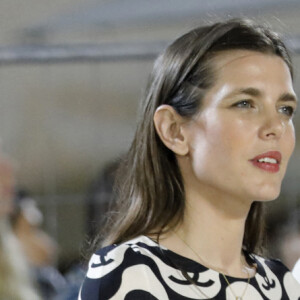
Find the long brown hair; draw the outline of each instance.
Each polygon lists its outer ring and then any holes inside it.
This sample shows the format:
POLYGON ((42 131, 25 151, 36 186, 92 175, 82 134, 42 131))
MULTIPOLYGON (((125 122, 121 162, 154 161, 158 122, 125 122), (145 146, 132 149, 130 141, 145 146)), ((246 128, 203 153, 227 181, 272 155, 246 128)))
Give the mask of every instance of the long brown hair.
MULTIPOLYGON (((153 233, 158 235, 176 225, 182 220, 185 204, 185 193, 181 173, 174 154, 162 143, 155 130, 153 122, 153 118, 156 108, 163 104, 167 104, 171 106, 182 116, 189 118, 197 113, 201 106, 201 101, 205 93, 214 83, 214 77, 212 65, 214 55, 222 51, 238 49, 250 50, 277 55, 285 61, 289 68, 291 75, 293 76, 291 60, 286 47, 276 33, 249 20, 239 19, 234 19, 194 29, 177 39, 157 58, 150 78, 145 96, 141 104, 137 130, 130 149, 121 166, 116 186, 117 196, 117 206, 103 231, 106 238, 102 241, 102 246, 114 243, 120 243, 143 234, 153 233)), ((253 202, 246 221, 243 246, 246 251, 260 253, 264 231, 264 222, 263 207, 261 203, 253 202)))

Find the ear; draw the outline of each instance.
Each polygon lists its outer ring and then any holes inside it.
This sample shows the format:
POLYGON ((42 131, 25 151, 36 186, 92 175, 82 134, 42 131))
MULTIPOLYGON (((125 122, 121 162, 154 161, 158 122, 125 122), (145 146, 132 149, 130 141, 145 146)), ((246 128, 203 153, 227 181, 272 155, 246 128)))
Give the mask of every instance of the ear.
POLYGON ((184 131, 183 125, 186 121, 174 110, 174 108, 168 105, 160 105, 156 110, 154 116, 154 123, 156 131, 164 145, 171 150, 176 154, 183 156, 188 153, 188 145, 186 137, 184 131))

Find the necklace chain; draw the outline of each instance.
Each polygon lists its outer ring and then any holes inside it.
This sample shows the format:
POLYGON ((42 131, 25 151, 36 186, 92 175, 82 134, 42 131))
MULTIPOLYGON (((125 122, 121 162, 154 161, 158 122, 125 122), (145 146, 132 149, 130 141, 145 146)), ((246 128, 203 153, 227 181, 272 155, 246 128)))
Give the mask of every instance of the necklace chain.
MULTIPOLYGON (((223 272, 219 271, 223 277, 227 284, 231 292, 235 298, 237 300, 242 300, 245 294, 249 284, 250 280, 250 274, 246 267, 245 269, 248 275, 248 279, 247 284, 241 296, 236 296, 236 295, 231 286, 230 282, 229 282, 227 277, 223 272)), ((203 262, 203 261, 199 254, 182 238, 179 234, 174 231, 172 232, 190 249, 197 257, 200 261, 202 264, 203 262)), ((204 291, 199 291, 207 297, 203 292, 204 291)))

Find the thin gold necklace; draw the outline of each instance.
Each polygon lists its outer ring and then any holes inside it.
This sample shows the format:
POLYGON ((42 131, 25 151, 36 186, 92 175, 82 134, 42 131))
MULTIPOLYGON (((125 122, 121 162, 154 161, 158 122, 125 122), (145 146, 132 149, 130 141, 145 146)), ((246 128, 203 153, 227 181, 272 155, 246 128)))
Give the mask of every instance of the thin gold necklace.
MULTIPOLYGON (((241 296, 236 296, 236 295, 231 286, 231 285, 226 276, 223 272, 219 271, 223 277, 227 284, 231 292, 235 298, 237 300, 243 300, 243 298, 247 290, 250 280, 250 274, 246 267, 245 269, 247 273, 248 277, 248 279, 247 284, 241 296)), ((172 232, 190 249, 197 257, 204 266, 204 263, 202 259, 198 253, 182 238, 179 234, 174 231, 172 232)), ((202 290, 199 291, 203 294, 207 297, 208 296, 204 294, 202 290)))

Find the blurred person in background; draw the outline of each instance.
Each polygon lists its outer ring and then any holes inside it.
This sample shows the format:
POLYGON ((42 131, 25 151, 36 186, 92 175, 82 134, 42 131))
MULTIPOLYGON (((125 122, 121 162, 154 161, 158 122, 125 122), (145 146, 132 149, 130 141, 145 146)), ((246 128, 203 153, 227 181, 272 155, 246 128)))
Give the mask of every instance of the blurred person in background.
POLYGON ((86 225, 87 235, 89 240, 93 240, 98 233, 99 229, 105 224, 105 218, 112 205, 115 201, 115 194, 113 188, 115 180, 116 173, 118 168, 120 164, 120 160, 118 159, 110 162, 100 171, 98 175, 89 187, 86 201, 87 205, 87 212, 86 225))
POLYGON ((11 161, 0 152, 0 300, 38 300, 40 299, 36 290, 32 283, 32 279, 26 260, 19 243, 11 228, 9 221, 9 215, 13 209, 13 204, 15 181, 13 169, 11 161))
MULTIPOLYGON (((115 180, 115 174, 119 164, 119 159, 114 161, 110 162, 103 168, 92 182, 87 192, 86 203, 87 207, 86 228, 86 233, 87 237, 82 247, 85 251, 85 248, 93 249, 95 237, 100 227, 104 226, 106 213, 109 211, 111 205, 114 201, 113 185, 115 180)), ((79 262, 71 267, 65 275, 65 277, 68 283, 68 288, 54 300, 74 300, 78 299, 79 290, 86 273, 86 267, 80 262, 79 262)), ((82 254, 84 261, 88 258, 86 253, 84 252, 82 254)))
POLYGON ((163 299, 182 300, 186 299, 295 300, 300 298, 300 286, 286 266, 278 260, 267 258, 263 252, 264 224, 263 203, 278 198, 289 159, 294 149, 295 141, 293 117, 298 101, 293 88, 293 68, 289 54, 284 44, 275 32, 248 20, 236 19, 194 29, 175 40, 156 60, 142 104, 136 133, 117 180, 117 206, 102 233, 105 237, 100 249, 92 255, 87 273, 79 295, 80 300, 163 299))
POLYGON ((67 284, 65 279, 55 267, 58 246, 54 239, 42 229, 43 216, 42 213, 37 206, 36 201, 30 196, 29 192, 23 189, 20 189, 16 192, 14 209, 11 215, 11 221, 13 229, 21 245, 29 264, 32 273, 36 281, 42 297, 45 299, 52 299, 60 293, 66 288, 67 284))
POLYGON ((289 268, 293 269, 296 263, 300 257, 300 210, 295 209, 295 210, 289 213, 286 220, 282 225, 281 228, 277 234, 277 244, 279 248, 279 254, 282 259, 289 268))
POLYGON ((289 213, 281 220, 278 218, 272 222, 277 223, 271 226, 275 229, 272 235, 273 237, 273 245, 278 255, 282 261, 286 264, 289 269, 291 269, 294 276, 300 284, 300 209, 298 208, 289 213))

